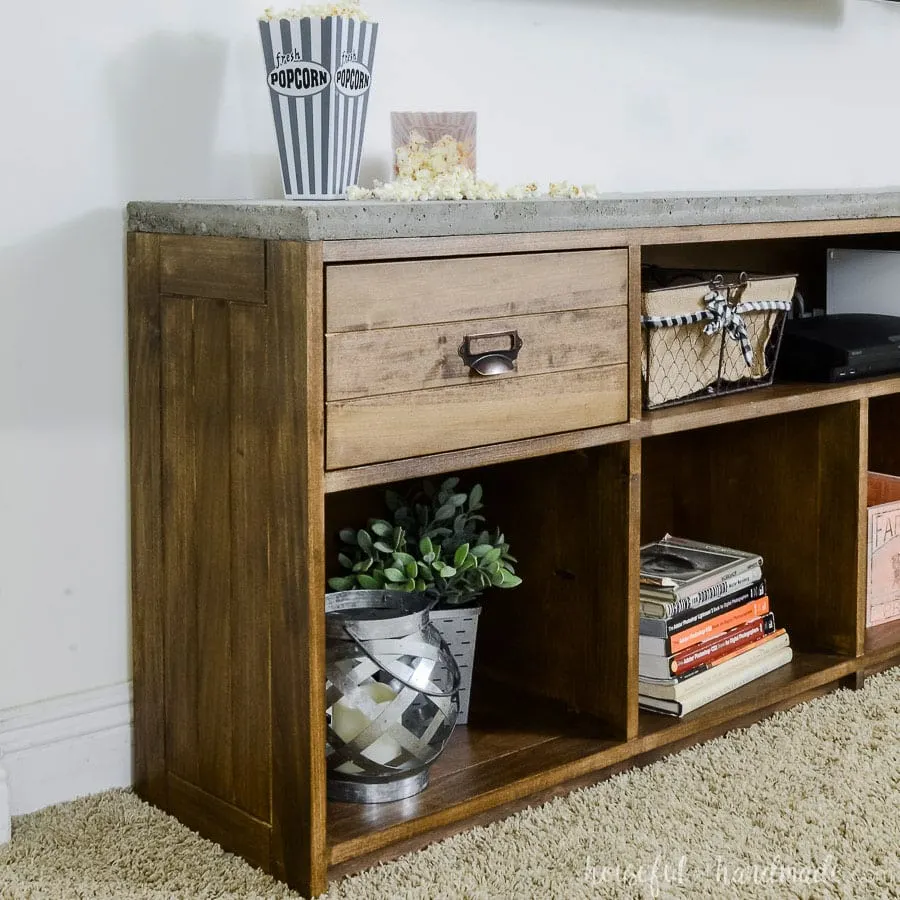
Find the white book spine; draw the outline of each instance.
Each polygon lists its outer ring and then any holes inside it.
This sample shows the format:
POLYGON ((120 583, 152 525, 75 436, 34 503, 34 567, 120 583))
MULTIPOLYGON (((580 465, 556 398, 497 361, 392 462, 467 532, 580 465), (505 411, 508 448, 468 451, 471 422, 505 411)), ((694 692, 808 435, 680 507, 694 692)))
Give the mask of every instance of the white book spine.
POLYGON ((728 677, 710 683, 703 689, 692 692, 681 700, 681 716, 691 712, 789 663, 793 656, 793 649, 789 646, 778 649, 775 653, 762 656, 755 664, 744 669, 735 671, 728 677))

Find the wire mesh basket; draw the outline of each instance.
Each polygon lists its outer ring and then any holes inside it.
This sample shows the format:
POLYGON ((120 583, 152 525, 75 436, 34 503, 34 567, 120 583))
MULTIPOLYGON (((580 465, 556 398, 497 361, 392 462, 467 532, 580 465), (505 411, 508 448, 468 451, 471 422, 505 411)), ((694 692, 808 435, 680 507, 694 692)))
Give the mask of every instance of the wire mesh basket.
POLYGON ((797 281, 796 275, 772 276, 662 269, 648 265, 643 271, 642 316, 642 380, 644 409, 654 409, 772 384, 785 321, 791 309, 797 281))

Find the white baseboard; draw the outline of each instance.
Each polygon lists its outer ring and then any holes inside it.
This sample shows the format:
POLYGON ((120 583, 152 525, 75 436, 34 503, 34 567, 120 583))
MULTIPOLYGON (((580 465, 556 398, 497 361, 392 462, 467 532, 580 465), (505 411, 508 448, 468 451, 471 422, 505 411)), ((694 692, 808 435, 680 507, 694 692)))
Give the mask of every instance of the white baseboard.
POLYGON ((20 815, 78 797, 132 784, 132 714, 131 683, 127 682, 11 709, 0 710, 0 844, 10 816, 20 815))

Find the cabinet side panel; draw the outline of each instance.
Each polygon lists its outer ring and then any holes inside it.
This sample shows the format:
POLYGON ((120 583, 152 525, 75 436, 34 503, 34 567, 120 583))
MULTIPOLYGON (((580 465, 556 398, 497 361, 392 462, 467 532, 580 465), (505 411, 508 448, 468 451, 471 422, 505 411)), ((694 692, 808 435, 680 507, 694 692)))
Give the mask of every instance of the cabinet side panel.
POLYGON ((232 760, 233 721, 232 717, 231 572, 230 436, 229 333, 228 305, 225 301, 197 300, 194 304, 194 374, 192 390, 195 405, 196 445, 196 466, 195 470, 196 510, 195 531, 197 592, 198 682, 197 708, 199 756, 199 786, 208 793, 232 803, 236 801, 232 760))
POLYGON ((270 702, 269 679, 268 562, 269 446, 270 402, 267 388, 266 311, 233 303, 230 309, 230 351, 232 400, 231 463, 231 565, 232 603, 231 607, 233 760, 237 804, 258 819, 270 821, 270 702))
POLYGON ((158 275, 158 238, 154 235, 128 234, 128 285, 129 397, 131 493, 132 610, 134 701, 134 773, 136 789, 141 796, 160 807, 166 805, 165 693, 164 591, 162 554, 161 465, 160 405, 161 401, 160 320, 158 275))
POLYGON ((163 482, 167 595, 166 633, 169 650, 167 670, 169 773, 262 821, 269 821, 270 729, 267 544, 268 540, 268 406, 265 400, 267 314, 264 306, 235 305, 222 300, 168 298, 163 299, 163 441, 165 465, 163 482))
POLYGON ((324 385, 323 269, 321 245, 274 241, 268 245, 269 340, 271 375, 268 383, 273 399, 273 442, 270 454, 272 473, 272 526, 269 543, 271 624, 273 863, 274 872, 309 897, 325 890, 327 866, 325 777, 324 630, 324 385))
POLYGON ((163 409, 162 422, 163 472, 162 486, 164 534, 166 674, 166 728, 168 769, 190 783, 198 784, 199 775, 198 719, 198 650, 196 519, 196 419, 193 394, 194 366, 193 301, 164 299, 162 306, 163 409))

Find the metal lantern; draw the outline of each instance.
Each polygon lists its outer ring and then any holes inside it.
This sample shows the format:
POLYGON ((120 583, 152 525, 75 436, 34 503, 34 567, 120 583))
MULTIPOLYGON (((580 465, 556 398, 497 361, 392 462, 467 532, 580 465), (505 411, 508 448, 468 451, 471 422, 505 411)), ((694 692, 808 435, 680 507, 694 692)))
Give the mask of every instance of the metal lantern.
POLYGON ((333 800, 374 803, 398 800, 414 795, 427 787, 429 767, 442 751, 456 723, 459 707, 460 672, 454 658, 428 617, 434 601, 419 593, 362 590, 326 594, 326 676, 328 797, 333 800))

